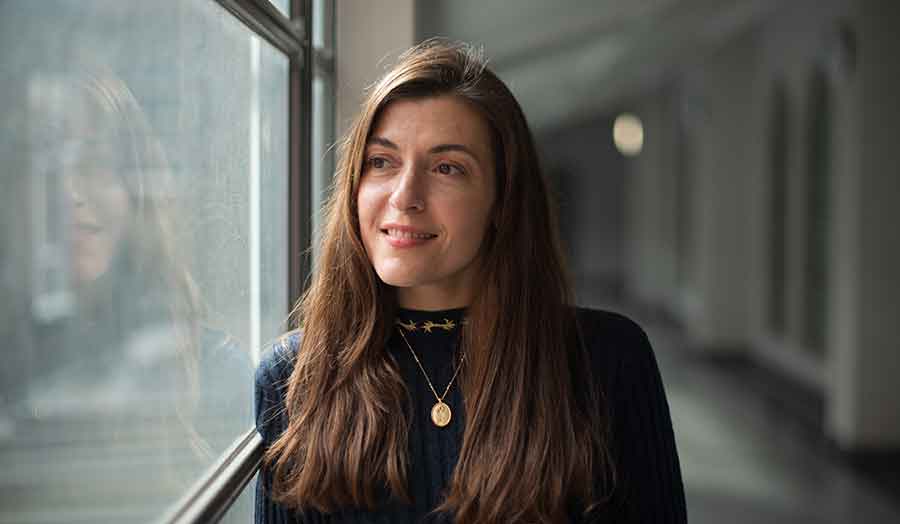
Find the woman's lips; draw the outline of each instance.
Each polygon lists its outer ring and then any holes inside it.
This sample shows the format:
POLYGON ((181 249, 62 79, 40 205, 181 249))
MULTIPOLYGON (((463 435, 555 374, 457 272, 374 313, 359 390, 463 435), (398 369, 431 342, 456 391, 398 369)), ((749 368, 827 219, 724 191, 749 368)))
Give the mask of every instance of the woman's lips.
POLYGON ((396 248, 403 248, 419 246, 426 243, 430 240, 437 237, 437 235, 409 228, 390 227, 381 229, 381 233, 385 235, 389 244, 396 248))
POLYGON ((75 230, 78 232, 89 233, 94 234, 98 233, 103 230, 101 227, 96 225, 85 223, 75 223, 75 230))

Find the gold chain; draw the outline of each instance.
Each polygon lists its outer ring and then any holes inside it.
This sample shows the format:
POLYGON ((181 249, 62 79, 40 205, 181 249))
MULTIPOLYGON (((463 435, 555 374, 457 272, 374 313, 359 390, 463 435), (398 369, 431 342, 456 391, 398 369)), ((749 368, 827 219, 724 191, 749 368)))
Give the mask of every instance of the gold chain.
POLYGON ((443 394, 439 396, 436 391, 428 375, 415 352, 403 333, 398 327, 398 331, 406 344, 427 381, 429 387, 440 404, 447 395, 459 372, 465 359, 465 355, 460 359, 460 363, 456 367, 455 371, 443 394))

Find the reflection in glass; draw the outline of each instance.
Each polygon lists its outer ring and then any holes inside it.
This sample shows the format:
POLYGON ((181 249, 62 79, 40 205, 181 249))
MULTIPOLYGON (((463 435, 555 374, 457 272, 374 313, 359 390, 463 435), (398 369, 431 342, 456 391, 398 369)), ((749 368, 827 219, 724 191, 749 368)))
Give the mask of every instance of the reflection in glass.
POLYGON ((0 151, 5 167, 0 176, 0 291, 5 347, 0 386, 0 522, 143 522, 160 517, 251 424, 253 364, 261 342, 280 333, 286 313, 287 58, 251 34, 213 1, 134 3, 97 0, 89 2, 0 2, 0 61, 5 67, 0 89, 8 99, 0 114, 0 151))

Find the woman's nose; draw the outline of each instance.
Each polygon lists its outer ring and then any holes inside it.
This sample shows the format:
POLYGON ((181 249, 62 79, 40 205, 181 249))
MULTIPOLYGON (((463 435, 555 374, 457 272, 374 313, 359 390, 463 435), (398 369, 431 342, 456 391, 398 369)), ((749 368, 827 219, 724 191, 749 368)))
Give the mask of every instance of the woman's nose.
POLYGON ((73 173, 66 173, 62 175, 64 191, 74 207, 79 207, 85 205, 85 183, 83 178, 73 173))
POLYGON ((398 175, 390 199, 391 206, 401 211, 408 212, 417 212, 425 209, 425 201, 423 193, 423 176, 414 162, 410 162, 398 175))

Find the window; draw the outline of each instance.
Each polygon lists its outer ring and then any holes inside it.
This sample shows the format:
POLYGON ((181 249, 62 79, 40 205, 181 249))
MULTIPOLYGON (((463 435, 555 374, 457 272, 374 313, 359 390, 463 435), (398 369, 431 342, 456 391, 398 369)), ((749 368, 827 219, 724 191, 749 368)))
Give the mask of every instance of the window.
POLYGON ((257 1, 161 0, 154 2, 26 0, 0 3, 0 90, 6 98, 0 121, 0 148, 6 168, 0 178, 0 270, 5 350, 0 387, 0 520, 20 522, 145 521, 160 518, 252 430, 253 370, 261 349, 284 330, 290 302, 300 294, 289 282, 303 282, 303 268, 290 256, 309 245, 309 206, 288 199, 309 198, 309 97, 311 77, 300 33, 286 16, 289 1, 257 1))

